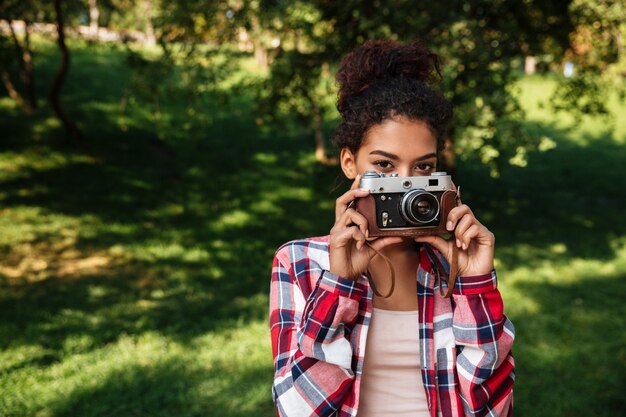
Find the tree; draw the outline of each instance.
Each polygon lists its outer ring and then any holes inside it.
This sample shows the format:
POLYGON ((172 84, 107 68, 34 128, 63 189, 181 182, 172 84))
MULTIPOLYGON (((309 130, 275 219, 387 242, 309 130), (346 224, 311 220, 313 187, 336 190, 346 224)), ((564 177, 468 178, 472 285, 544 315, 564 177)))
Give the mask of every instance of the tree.
POLYGON ((325 31, 332 28, 322 19, 320 11, 306 2, 296 1, 287 3, 261 3, 257 13, 265 18, 265 29, 280 39, 280 45, 276 50, 271 64, 268 78, 264 84, 259 107, 262 117, 276 121, 281 120, 288 116, 295 117, 297 121, 313 132, 315 147, 315 156, 318 161, 324 163, 335 163, 336 159, 328 156, 323 126, 324 120, 332 110, 333 105, 326 100, 333 94, 333 81, 330 69, 330 57, 326 54, 322 37, 325 31))
POLYGON ((622 0, 597 0, 591 1, 573 0, 568 8, 573 24, 573 29, 570 34, 569 48, 565 51, 565 59, 574 65, 575 71, 573 76, 565 78, 561 81, 552 100, 553 107, 558 110, 568 111, 579 117, 596 114, 610 115, 606 99, 611 92, 617 92, 623 99, 626 95, 626 57, 624 43, 626 36, 626 2, 622 0))
POLYGON ((79 141, 82 135, 76 124, 65 112, 60 101, 60 95, 61 89, 69 68, 70 62, 70 54, 65 42, 64 24, 63 11, 61 5, 61 0, 54 0, 54 6, 57 30, 57 41, 61 54, 61 62, 58 70, 54 78, 49 94, 49 100, 55 113, 62 123, 67 132, 74 141, 79 141))
POLYGON ((301 103, 295 110, 305 125, 317 128, 315 103, 321 101, 312 94, 318 85, 325 85, 323 67, 334 66, 342 55, 367 39, 388 38, 406 41, 421 37, 433 49, 446 59, 445 78, 442 89, 456 107, 455 131, 450 132, 444 164, 448 170, 454 170, 456 149, 463 157, 477 152, 482 161, 491 167, 492 174, 497 175, 498 167, 506 162, 523 165, 527 151, 541 146, 541 139, 529 136, 523 129, 523 112, 509 88, 518 73, 520 56, 543 51, 548 48, 559 49, 566 38, 561 24, 556 31, 553 24, 566 21, 562 16, 569 2, 559 1, 546 5, 537 1, 514 1, 478 0, 442 2, 381 1, 364 3, 356 0, 333 2, 321 0, 289 2, 266 1, 261 4, 262 15, 268 18, 279 12, 283 17, 280 25, 274 26, 281 39, 280 54, 271 66, 266 95, 275 103, 301 103), (289 70, 278 68, 289 64, 289 70))
MULTIPOLYGON (((219 93, 216 88, 218 80, 232 72, 233 61, 217 59, 216 45, 233 38, 235 29, 230 25, 226 5, 221 2, 206 2, 199 0, 191 0, 184 2, 150 2, 152 16, 148 26, 152 27, 158 51, 151 49, 147 54, 145 48, 135 48, 130 42, 126 44, 127 50, 127 63, 132 71, 121 105, 122 112, 135 103, 141 103, 149 109, 149 120, 154 129, 153 144, 160 147, 165 146, 163 132, 172 119, 168 115, 167 103, 175 103, 178 108, 187 120, 180 124, 188 131, 204 123, 205 118, 197 116, 197 108, 208 107, 202 102, 207 96, 207 92, 227 101, 228 95, 219 93)), ((149 2, 142 2, 144 6, 149 2)))
POLYGON ((30 41, 32 30, 32 23, 35 19, 35 2, 31 0, 20 1, 16 0, 0 2, 0 15, 6 19, 10 32, 10 37, 0 32, 0 75, 3 84, 9 95, 13 99, 27 112, 37 111, 38 105, 35 92, 33 54, 30 41), (21 83, 21 87, 14 83, 11 68, 11 63, 17 63, 19 79, 21 83), (18 20, 20 20, 23 34, 20 38, 17 32, 18 20))

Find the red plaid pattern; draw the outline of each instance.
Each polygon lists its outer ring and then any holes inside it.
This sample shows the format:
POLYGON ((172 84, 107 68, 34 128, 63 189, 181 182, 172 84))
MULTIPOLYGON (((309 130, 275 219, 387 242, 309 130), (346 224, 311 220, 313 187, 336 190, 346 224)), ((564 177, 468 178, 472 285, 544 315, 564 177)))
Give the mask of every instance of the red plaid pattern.
MULTIPOLYGON (((273 264, 270 295, 270 326, 275 369, 273 396, 279 415, 283 417, 328 416, 348 417, 357 415, 362 367, 366 346, 366 337, 372 310, 372 291, 365 276, 355 281, 329 273, 328 236, 288 242, 277 251, 273 264)), ((445 417, 464 416, 510 416, 513 405, 514 361, 510 351, 514 338, 514 327, 504 314, 495 271, 484 276, 458 277, 451 300, 440 296, 427 252, 422 250, 417 276, 422 377, 432 417, 438 414, 445 417)))

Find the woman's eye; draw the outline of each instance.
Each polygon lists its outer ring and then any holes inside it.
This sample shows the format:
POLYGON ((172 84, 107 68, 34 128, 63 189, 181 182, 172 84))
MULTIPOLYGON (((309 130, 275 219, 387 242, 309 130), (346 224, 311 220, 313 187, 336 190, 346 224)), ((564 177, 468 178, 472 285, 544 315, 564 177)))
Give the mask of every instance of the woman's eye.
POLYGON ((392 167, 392 164, 388 161, 384 161, 378 161, 374 162, 374 165, 378 166, 380 168, 384 169, 388 169, 392 167))
POLYGON ((418 171, 429 172, 433 170, 434 170, 434 166, 432 164, 424 163, 425 164, 420 164, 416 165, 416 168, 418 171))

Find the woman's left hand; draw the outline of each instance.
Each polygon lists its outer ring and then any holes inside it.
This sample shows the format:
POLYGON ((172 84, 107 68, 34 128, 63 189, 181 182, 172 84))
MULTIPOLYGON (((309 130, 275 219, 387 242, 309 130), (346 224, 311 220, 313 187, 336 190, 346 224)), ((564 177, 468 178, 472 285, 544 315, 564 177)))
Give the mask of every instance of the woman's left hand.
POLYGON ((417 236, 414 241, 430 244, 442 253, 449 263, 453 252, 453 245, 458 246, 458 276, 473 276, 491 273, 494 266, 494 255, 495 235, 477 220, 470 208, 463 204, 452 209, 448 215, 446 227, 454 236, 449 241, 437 236, 417 236))

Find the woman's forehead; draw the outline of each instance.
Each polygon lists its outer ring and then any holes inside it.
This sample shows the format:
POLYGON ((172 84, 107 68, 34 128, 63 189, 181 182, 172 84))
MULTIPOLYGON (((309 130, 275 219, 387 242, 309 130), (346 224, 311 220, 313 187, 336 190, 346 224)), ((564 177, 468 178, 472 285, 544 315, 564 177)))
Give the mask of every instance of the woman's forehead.
POLYGON ((437 144, 436 138, 427 124, 422 121, 416 121, 401 119, 400 120, 388 119, 382 123, 372 127, 366 134, 360 149, 369 153, 372 149, 390 150, 395 150, 404 154, 408 152, 419 152, 423 150, 430 151, 436 150, 437 144))

